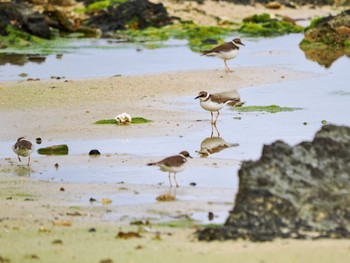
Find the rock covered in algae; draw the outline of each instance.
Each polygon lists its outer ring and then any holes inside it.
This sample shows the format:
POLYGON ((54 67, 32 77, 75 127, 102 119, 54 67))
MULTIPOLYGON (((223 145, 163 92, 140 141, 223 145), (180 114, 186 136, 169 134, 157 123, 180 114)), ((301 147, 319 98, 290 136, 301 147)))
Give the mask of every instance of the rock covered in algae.
POLYGON ((204 240, 247 239, 255 241, 267 241, 276 238, 296 238, 300 239, 335 238, 350 238, 350 128, 344 126, 324 125, 311 142, 304 142, 292 147, 281 141, 277 141, 269 145, 264 146, 261 158, 256 161, 244 161, 239 172, 239 188, 234 207, 225 223, 222 227, 204 229, 197 232, 199 239, 204 240))
POLYGON ((304 40, 303 39, 304 44, 310 43, 321 43, 332 46, 350 46, 350 9, 335 16, 331 16, 319 18, 313 21, 311 25, 306 29, 305 33, 304 40))
POLYGON ((42 155, 67 155, 69 151, 69 149, 67 145, 65 144, 61 144, 63 145, 55 145, 44 148, 42 148, 38 149, 38 153, 42 155))

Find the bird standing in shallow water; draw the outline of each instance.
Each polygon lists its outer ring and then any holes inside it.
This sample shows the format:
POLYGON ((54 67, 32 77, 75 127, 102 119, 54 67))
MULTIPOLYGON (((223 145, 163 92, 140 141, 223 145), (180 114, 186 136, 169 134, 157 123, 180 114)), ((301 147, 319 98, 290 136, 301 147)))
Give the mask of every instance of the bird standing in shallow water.
POLYGON ((18 160, 21 162, 20 156, 25 157, 29 156, 28 157, 28 167, 30 164, 30 156, 33 151, 34 151, 34 147, 30 141, 24 139, 24 137, 19 137, 21 138, 18 138, 16 143, 14 144, 12 148, 13 150, 17 155, 18 156, 18 160))
POLYGON ((242 104, 239 97, 235 98, 228 98, 223 96, 219 96, 219 93, 211 94, 205 91, 201 91, 195 99, 199 99, 200 101, 200 106, 204 109, 211 112, 211 123, 215 125, 220 114, 220 112, 219 112, 224 106, 228 104, 235 105, 240 105, 242 104), (213 112, 217 112, 217 115, 214 122, 213 118, 213 112))
POLYGON ((238 45, 245 45, 241 42, 240 38, 236 38, 231 41, 232 42, 227 42, 217 46, 214 48, 210 50, 204 51, 203 50, 202 55, 211 56, 215 56, 224 60, 225 68, 225 73, 232 72, 228 66, 226 61, 234 58, 238 55, 240 47, 238 45))
POLYGON ((171 173, 174 173, 174 178, 176 185, 176 187, 179 187, 178 183, 176 179, 176 173, 183 171, 185 167, 187 162, 187 158, 192 158, 188 152, 186 151, 182 151, 177 155, 171 156, 157 162, 149 163, 146 165, 152 166, 157 165, 155 166, 159 166, 162 171, 169 172, 168 179, 169 177, 170 186, 172 186, 171 175, 171 173))

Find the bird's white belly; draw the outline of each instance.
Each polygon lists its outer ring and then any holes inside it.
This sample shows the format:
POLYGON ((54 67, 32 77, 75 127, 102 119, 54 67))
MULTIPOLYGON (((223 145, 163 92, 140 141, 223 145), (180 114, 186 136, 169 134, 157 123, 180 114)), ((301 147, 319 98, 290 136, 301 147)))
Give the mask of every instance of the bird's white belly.
POLYGON ((238 55, 239 51, 238 49, 234 49, 236 50, 232 50, 227 52, 221 52, 216 55, 218 57, 222 59, 232 59, 236 57, 238 55))
POLYGON ((224 103, 218 104, 220 103, 215 103, 209 100, 208 101, 204 101, 202 102, 201 100, 200 104, 202 108, 208 111, 217 111, 221 110, 224 106, 225 105, 224 103))
POLYGON ((185 164, 182 165, 177 167, 171 166, 173 167, 171 167, 163 165, 159 165, 160 169, 163 171, 169 172, 176 173, 183 171, 185 167, 185 164))
POLYGON ((13 151, 18 155, 25 157, 29 156, 31 154, 32 150, 25 149, 21 149, 17 148, 16 150, 13 146, 13 151))

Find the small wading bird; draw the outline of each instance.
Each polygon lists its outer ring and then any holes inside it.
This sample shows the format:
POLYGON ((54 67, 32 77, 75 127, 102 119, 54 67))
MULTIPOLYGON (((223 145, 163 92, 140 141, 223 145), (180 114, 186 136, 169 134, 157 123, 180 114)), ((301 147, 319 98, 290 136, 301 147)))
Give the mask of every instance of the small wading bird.
POLYGON ((234 58, 238 55, 240 47, 238 45, 245 45, 241 42, 240 38, 236 38, 231 41, 232 42, 227 42, 217 46, 214 48, 210 50, 204 51, 203 50, 202 55, 211 56, 215 56, 224 60, 225 68, 225 73, 232 72, 228 66, 226 61, 234 58))
POLYGON ((168 179, 169 177, 170 186, 172 186, 171 175, 171 173, 174 173, 174 178, 176 185, 176 187, 179 187, 178 183, 176 179, 176 173, 183 171, 185 167, 187 162, 187 158, 192 158, 188 152, 186 151, 182 151, 177 155, 171 156, 157 162, 149 163, 146 165, 152 166, 157 165, 155 166, 159 166, 161 170, 165 172, 169 172, 168 179))
POLYGON ((28 157, 28 167, 30 164, 30 156, 33 151, 34 151, 34 147, 30 141, 24 139, 24 137, 19 137, 21 138, 18 138, 16 143, 14 144, 12 148, 15 153, 17 154, 18 158, 19 161, 21 162, 20 156, 24 157, 28 157))
POLYGON ((220 114, 220 112, 219 112, 225 105, 229 104, 232 106, 240 106, 244 103, 241 102, 239 97, 234 98, 232 97, 228 97, 222 96, 220 95, 225 93, 217 93, 211 94, 205 91, 201 91, 195 99, 199 99, 200 101, 200 106, 204 109, 211 112, 211 123, 215 125, 220 114), (213 112, 217 112, 217 115, 215 119, 215 121, 213 117, 213 112))

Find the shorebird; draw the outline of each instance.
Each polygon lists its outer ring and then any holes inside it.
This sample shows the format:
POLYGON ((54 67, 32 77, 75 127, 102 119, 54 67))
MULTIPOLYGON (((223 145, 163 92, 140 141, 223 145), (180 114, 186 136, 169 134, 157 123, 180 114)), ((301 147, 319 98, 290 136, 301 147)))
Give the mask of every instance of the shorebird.
POLYGON ((204 51, 203 50, 202 55, 211 56, 215 56, 224 60, 225 68, 225 73, 232 72, 227 64, 227 60, 233 59, 234 58, 238 55, 240 47, 238 45, 245 45, 241 42, 240 38, 236 38, 231 41, 232 42, 227 42, 217 46, 210 50, 204 51))
POLYGON ((19 137, 21 138, 18 138, 16 143, 14 144, 12 148, 13 150, 17 155, 18 156, 18 160, 21 162, 20 156, 24 157, 28 157, 28 167, 30 164, 30 154, 34 151, 34 147, 30 141, 24 139, 24 137, 19 137))
POLYGON ((200 101, 200 106, 204 109, 211 112, 211 123, 215 125, 220 114, 220 112, 219 112, 225 105, 229 104, 232 106, 241 106, 242 104, 239 97, 226 97, 221 95, 225 93, 217 93, 211 94, 205 91, 201 91, 195 99, 199 99, 200 101), (217 116, 216 117, 214 122, 213 120, 213 112, 217 112, 217 116))
POLYGON ((168 179, 169 177, 170 186, 172 186, 171 175, 172 172, 174 174, 174 178, 176 185, 176 187, 179 187, 178 183, 176 179, 176 173, 183 171, 185 167, 188 160, 186 159, 191 158, 192 158, 188 152, 186 151, 182 151, 177 155, 171 156, 157 162, 148 163, 147 165, 152 166, 156 165, 156 166, 160 167, 161 171, 168 172, 169 172, 168 179))

